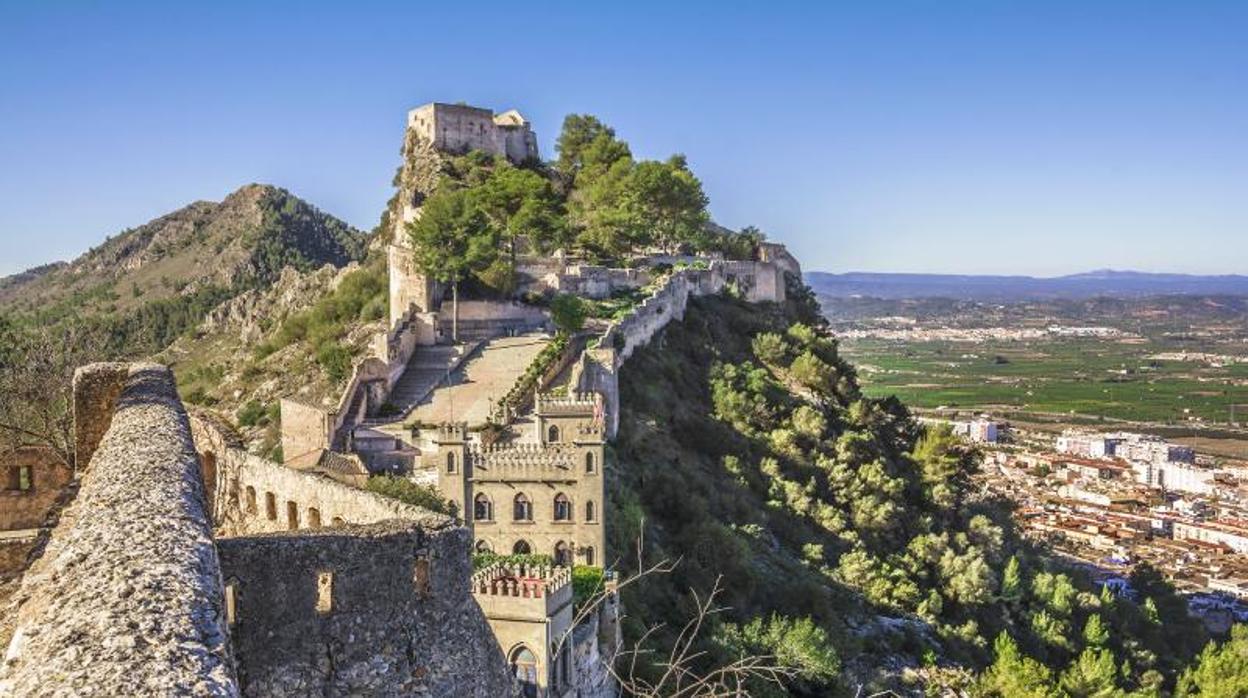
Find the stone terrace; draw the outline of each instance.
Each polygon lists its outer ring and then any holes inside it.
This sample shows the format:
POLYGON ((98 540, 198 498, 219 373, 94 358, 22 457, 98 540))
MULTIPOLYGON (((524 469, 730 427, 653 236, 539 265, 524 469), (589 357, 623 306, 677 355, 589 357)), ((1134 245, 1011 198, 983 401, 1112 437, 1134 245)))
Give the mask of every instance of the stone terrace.
POLYGON ((526 335, 517 337, 505 337, 489 341, 479 350, 479 354, 465 363, 452 375, 450 383, 439 388, 428 399, 413 410, 408 422, 421 424, 439 424, 447 422, 467 422, 471 427, 484 424, 489 413, 490 401, 502 398, 511 388, 537 355, 550 342, 549 338, 543 335, 526 335))

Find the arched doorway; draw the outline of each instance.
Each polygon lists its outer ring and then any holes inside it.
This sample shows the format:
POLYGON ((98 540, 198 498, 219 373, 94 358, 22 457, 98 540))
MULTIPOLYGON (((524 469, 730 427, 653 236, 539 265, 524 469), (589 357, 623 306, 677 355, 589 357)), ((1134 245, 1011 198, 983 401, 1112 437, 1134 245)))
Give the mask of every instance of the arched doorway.
POLYGON ((532 550, 529 544, 523 540, 518 540, 513 547, 513 554, 518 555, 528 555, 532 553, 532 550))
POLYGON ((525 645, 520 645, 513 650, 509 659, 511 669, 521 688, 522 695, 526 698, 536 698, 538 694, 538 673, 536 656, 525 645))

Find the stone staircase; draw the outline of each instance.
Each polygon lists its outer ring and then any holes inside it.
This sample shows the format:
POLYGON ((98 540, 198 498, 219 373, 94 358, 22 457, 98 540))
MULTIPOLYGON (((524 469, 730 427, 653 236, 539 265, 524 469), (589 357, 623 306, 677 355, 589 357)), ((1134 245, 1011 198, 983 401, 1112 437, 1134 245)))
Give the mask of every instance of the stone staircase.
POLYGON ((387 416, 371 416, 363 421, 363 425, 370 426, 394 422, 403 419, 457 367, 480 347, 480 341, 466 344, 422 346, 415 350, 404 372, 391 391, 386 401, 398 410, 387 416))

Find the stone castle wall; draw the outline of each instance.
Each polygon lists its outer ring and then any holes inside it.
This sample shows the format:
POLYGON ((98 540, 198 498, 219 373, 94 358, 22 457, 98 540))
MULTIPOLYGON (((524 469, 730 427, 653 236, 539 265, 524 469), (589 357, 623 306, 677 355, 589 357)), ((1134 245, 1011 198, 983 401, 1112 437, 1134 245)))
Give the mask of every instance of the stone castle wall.
POLYGON ((682 320, 690 297, 712 295, 731 288, 748 302, 784 302, 786 295, 786 274, 800 274, 800 268, 781 245, 772 245, 771 256, 775 261, 712 261, 706 269, 689 268, 675 271, 666 280, 664 284, 626 316, 610 325, 596 346, 586 350, 574 371, 572 384, 580 391, 601 393, 605 404, 605 424, 608 438, 613 438, 618 428, 619 395, 618 370, 637 348, 646 345, 670 322, 682 320))
POLYGON ((223 576, 233 604, 231 632, 239 664, 239 679, 244 695, 281 697, 300 695, 400 695, 505 697, 511 695, 511 679, 486 619, 469 592, 468 532, 457 526, 434 529, 394 521, 372 525, 224 539, 219 542, 223 576))
POLYGON ((43 524, 50 510, 63 490, 73 478, 73 472, 52 449, 45 447, 25 446, 0 454, 0 531, 7 531, 38 528, 43 524), (28 481, 25 489, 22 488, 23 470, 28 481))
POLYGON ((346 524, 369 524, 395 519, 413 522, 433 528, 443 528, 451 523, 451 518, 377 494, 345 485, 329 478, 292 469, 243 451, 230 433, 204 416, 196 415, 191 420, 195 446, 204 461, 211 459, 215 465, 213 476, 213 518, 218 534, 231 536, 318 528, 346 524))
POLYGON ((41 558, 28 570, 14 599, 19 605, 4 664, 0 668, 0 695, 161 695, 234 696, 238 692, 223 611, 224 597, 203 484, 186 414, 178 398, 170 370, 153 364, 84 366, 75 377, 75 423, 92 427, 79 438, 90 456, 77 498, 62 516, 41 558))

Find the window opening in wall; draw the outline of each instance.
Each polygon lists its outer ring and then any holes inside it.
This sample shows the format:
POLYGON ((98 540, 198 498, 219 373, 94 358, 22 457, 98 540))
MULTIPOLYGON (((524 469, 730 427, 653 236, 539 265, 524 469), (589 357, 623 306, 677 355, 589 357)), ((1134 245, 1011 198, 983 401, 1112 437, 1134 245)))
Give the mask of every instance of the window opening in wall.
POLYGON ((277 516, 276 499, 275 495, 270 492, 266 492, 265 496, 266 500, 266 517, 270 520, 276 520, 277 516))
POLYGON ((587 522, 595 522, 596 516, 595 506, 593 501, 588 501, 586 504, 586 509, 585 518, 587 522))
POLYGON ((594 454, 591 452, 587 452, 585 455, 585 472, 589 473, 593 473, 595 470, 595 465, 594 454))
POLYGON ((474 499, 474 520, 479 521, 489 521, 493 519, 492 509, 492 505, 487 495, 480 493, 474 499))
POLYGON ((417 594, 422 597, 426 597, 430 595, 431 575, 430 559, 425 558, 418 558, 415 563, 413 575, 413 583, 417 594))
POLYGON ((296 503, 288 500, 286 507, 287 509, 287 526, 288 530, 297 530, 299 527, 299 518, 298 507, 296 503))
POLYGON ((340 517, 333 517, 331 522, 333 526, 337 527, 340 526, 345 525, 345 521, 340 517))
POLYGON ((565 543, 561 541, 555 544, 554 553, 554 564, 558 566, 570 566, 572 561, 569 546, 565 543))
POLYGON ((552 425, 548 428, 547 435, 547 441, 550 443, 555 443, 559 442, 560 436, 560 432, 558 426, 552 425))
POLYGON ((237 623, 238 588, 240 583, 235 579, 232 578, 226 582, 224 591, 225 611, 227 624, 231 626, 237 623))
POLYGON ((255 488, 251 486, 247 486, 245 492, 245 509, 247 513, 251 513, 253 514, 257 512, 257 497, 255 488))
POLYGON ((487 553, 491 553, 492 549, 488 542, 483 539, 479 539, 475 545, 475 551, 482 554, 487 553))
POLYGON ((317 590, 316 611, 321 614, 325 614, 330 613, 333 609, 333 573, 330 571, 320 571, 317 576, 317 590))
POLYGON ((24 492, 28 491, 33 488, 33 471, 31 466, 18 466, 17 490, 24 492))
POLYGON ((513 547, 513 554, 520 555, 526 555, 531 554, 532 550, 530 545, 525 540, 518 540, 513 547))
POLYGON ((537 661, 535 655, 526 647, 522 645, 514 649, 510 658, 510 663, 513 674, 520 685, 522 695, 526 698, 535 698, 538 694, 537 661))
POLYGON ((530 501, 524 493, 518 493, 515 497, 513 503, 513 517, 515 521, 532 521, 532 506, 530 501))
POLYGON ((593 546, 587 546, 584 548, 585 564, 591 566, 595 565, 595 552, 593 546))
POLYGON ((454 452, 448 452, 446 455, 446 468, 447 472, 452 474, 456 472, 456 460, 454 452))
POLYGON ((319 510, 315 508, 308 508, 308 524, 310 528, 320 528, 322 524, 321 517, 319 510))
POLYGON ((554 499, 554 519, 557 521, 570 521, 572 518, 572 509, 570 501, 563 493, 558 493, 554 499))

